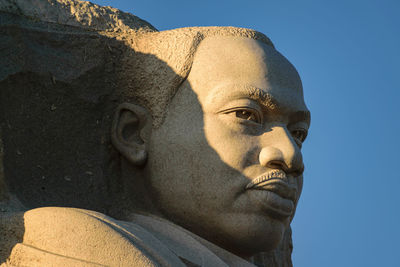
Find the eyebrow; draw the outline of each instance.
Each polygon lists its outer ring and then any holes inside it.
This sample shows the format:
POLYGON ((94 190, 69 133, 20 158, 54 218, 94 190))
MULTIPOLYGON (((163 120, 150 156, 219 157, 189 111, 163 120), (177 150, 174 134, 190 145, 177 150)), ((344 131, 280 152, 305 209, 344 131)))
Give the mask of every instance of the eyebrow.
POLYGON ((275 110, 278 105, 278 101, 270 94, 259 88, 252 86, 247 85, 243 87, 244 90, 247 96, 248 96, 252 99, 262 102, 263 105, 267 107, 271 110, 275 110))
POLYGON ((226 84, 216 88, 208 98, 208 102, 214 102, 216 98, 220 98, 222 94, 228 94, 222 97, 246 97, 254 100, 260 102, 269 109, 273 110, 277 108, 278 102, 272 95, 266 92, 259 88, 249 85, 231 85, 233 84, 226 85, 226 84), (228 90, 226 91, 222 89, 227 87, 236 89, 234 90, 228 90))
MULTIPOLYGON (((228 97, 233 97, 237 96, 242 97, 247 97, 256 101, 259 102, 266 107, 271 110, 275 110, 276 108, 280 106, 278 101, 270 94, 261 89, 251 85, 242 85, 244 84, 238 85, 226 84, 216 88, 212 93, 208 99, 209 101, 214 102, 215 99, 220 97, 221 94, 228 94, 224 97, 230 96, 228 97), (221 90, 225 87, 233 88, 237 90, 228 90, 230 91, 221 90)), ((310 111, 306 110, 300 110, 292 113, 289 117, 290 121, 304 121, 309 125, 311 121, 311 116, 310 111)))
MULTIPOLYGON (((245 90, 247 91, 249 97, 256 100, 256 101, 260 101, 266 106, 270 109, 273 110, 279 105, 278 101, 270 94, 262 90, 262 89, 251 86, 245 86, 245 90)), ((296 111, 292 113, 289 117, 290 121, 304 121, 309 125, 311 121, 311 116, 310 111, 306 110, 299 110, 301 111, 296 111)))

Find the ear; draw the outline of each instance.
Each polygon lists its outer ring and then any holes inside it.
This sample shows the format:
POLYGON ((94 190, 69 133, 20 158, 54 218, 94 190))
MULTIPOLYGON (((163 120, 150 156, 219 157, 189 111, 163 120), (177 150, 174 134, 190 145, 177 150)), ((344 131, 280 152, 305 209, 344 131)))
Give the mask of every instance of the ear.
POLYGON ((149 112, 144 107, 129 103, 120 104, 117 109, 112 123, 111 136, 112 143, 117 150, 129 161, 136 166, 141 166, 146 162, 148 155, 148 144, 152 127, 152 120, 149 112))

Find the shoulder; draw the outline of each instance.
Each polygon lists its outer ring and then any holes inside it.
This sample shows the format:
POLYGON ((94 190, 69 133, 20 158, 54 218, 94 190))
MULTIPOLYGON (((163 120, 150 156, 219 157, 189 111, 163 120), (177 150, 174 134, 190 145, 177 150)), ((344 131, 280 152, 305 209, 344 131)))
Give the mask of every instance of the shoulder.
MULTIPOLYGON (((62 258, 71 259, 75 259, 83 262, 111 266, 155 266, 176 264, 177 267, 182 264, 163 244, 150 233, 139 226, 133 225, 127 230, 124 223, 97 212, 86 210, 70 208, 49 207, 35 209, 25 212, 23 216, 24 225, 23 242, 18 247, 28 251, 32 248, 48 254, 40 257, 48 258, 55 255, 62 258)), ((69 264, 66 262, 65 267, 69 264)))

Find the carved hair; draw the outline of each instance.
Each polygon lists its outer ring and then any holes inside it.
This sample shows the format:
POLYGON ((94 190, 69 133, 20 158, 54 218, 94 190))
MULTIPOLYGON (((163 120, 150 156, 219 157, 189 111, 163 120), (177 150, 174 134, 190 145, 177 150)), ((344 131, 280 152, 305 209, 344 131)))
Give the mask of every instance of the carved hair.
POLYGON ((270 39, 263 34, 254 30, 231 27, 191 27, 166 31, 145 33, 138 34, 124 40, 132 50, 127 51, 123 57, 121 67, 126 68, 118 73, 123 76, 118 79, 120 82, 119 86, 120 90, 118 93, 124 101, 135 102, 144 106, 150 111, 153 117, 153 127, 160 126, 164 118, 165 111, 170 101, 176 93, 181 84, 185 81, 190 71, 195 53, 201 41, 208 37, 215 36, 225 36, 244 37, 258 40, 274 47, 270 39))

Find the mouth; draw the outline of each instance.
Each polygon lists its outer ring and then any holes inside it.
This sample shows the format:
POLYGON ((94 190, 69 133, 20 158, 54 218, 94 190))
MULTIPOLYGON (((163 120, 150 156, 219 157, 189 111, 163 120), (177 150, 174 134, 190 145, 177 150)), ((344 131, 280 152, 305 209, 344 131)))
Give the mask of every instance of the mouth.
POLYGON ((280 170, 273 170, 254 179, 246 186, 246 190, 252 189, 261 190, 266 190, 271 191, 286 199, 292 200, 296 202, 297 190, 295 186, 289 184, 288 178, 285 172, 280 170))
POLYGON ((258 201, 265 205, 268 210, 271 210, 283 216, 290 216, 294 211, 295 204, 297 200, 297 187, 289 183, 289 179, 284 171, 280 170, 274 170, 257 177, 254 179, 246 186, 246 190, 250 190, 257 194, 258 201))

